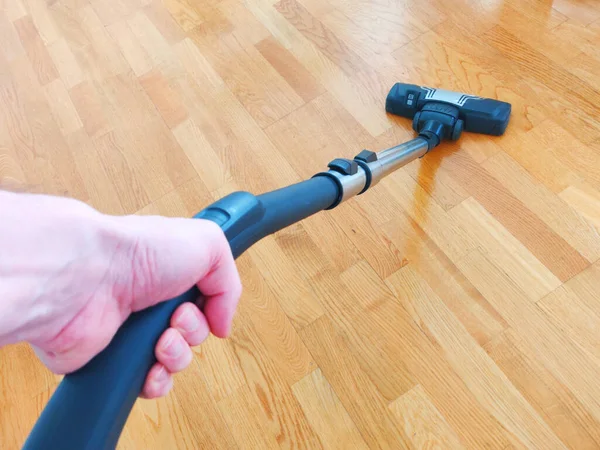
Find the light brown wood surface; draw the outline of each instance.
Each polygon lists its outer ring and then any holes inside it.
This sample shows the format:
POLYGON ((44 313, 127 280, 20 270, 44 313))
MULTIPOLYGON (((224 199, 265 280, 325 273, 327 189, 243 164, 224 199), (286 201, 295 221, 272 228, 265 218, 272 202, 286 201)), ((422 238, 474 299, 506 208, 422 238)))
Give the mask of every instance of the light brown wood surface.
MULTIPOLYGON (((229 192, 241 189, 259 194, 310 177, 336 157, 351 157, 365 148, 377 151, 412 138, 411 121, 385 114, 385 96, 396 80, 503 99, 514 104, 508 132, 500 138, 465 134, 458 143, 444 145, 398 171, 364 195, 262 240, 237 261, 245 288, 230 340, 211 338, 198 348, 190 369, 177 376, 174 392, 163 400, 137 402, 120 441, 121 449, 314 448, 599 449, 600 437, 600 4, 595 0, 204 0, 1 0, 0 5, 0 183, 7 187, 79 198, 108 214, 157 214, 188 217, 229 192)), ((23 344, 0 349, 0 448, 18 449, 60 379, 47 371, 23 344)))

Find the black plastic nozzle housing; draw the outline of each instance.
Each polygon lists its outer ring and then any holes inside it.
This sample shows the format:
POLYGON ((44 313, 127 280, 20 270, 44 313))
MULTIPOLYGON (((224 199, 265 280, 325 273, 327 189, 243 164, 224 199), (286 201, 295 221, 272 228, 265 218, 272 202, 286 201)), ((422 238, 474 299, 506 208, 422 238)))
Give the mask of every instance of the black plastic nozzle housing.
MULTIPOLYGON (((444 138, 452 139, 454 134, 458 139, 462 130, 469 132, 500 136, 504 133, 509 122, 511 111, 511 104, 498 100, 450 91, 403 83, 396 83, 389 92, 386 101, 386 112, 408 118, 414 118, 420 112, 431 111, 431 107, 441 114, 448 115, 451 109, 443 110, 442 105, 455 107, 450 115, 456 115, 456 121, 463 121, 458 126, 463 128, 455 132, 455 126, 450 129, 445 125, 444 138)), ((425 123, 424 119, 420 117, 414 123, 425 123)))

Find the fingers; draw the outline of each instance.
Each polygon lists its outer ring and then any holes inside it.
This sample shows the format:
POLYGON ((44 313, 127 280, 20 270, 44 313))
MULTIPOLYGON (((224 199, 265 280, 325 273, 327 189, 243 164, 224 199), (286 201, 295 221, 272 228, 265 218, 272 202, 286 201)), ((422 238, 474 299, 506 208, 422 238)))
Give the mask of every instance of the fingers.
POLYGON ((173 385, 173 378, 172 376, 161 363, 155 363, 149 372, 141 394, 139 395, 143 398, 152 399, 167 395, 173 385))
POLYGON ((164 365, 167 370, 172 373, 178 372, 186 368, 189 364, 193 357, 191 349, 188 344, 179 332, 173 328, 168 328, 160 338, 156 346, 155 353, 158 362, 164 365))
POLYGON ((176 329, 190 346, 200 345, 208 336, 210 331, 209 326, 205 317, 200 311, 197 306, 191 303, 187 303, 180 306, 173 314, 171 320, 171 327, 176 329))
POLYGON ((176 310, 171 319, 171 327, 164 332, 157 344, 155 352, 158 362, 150 369, 140 397, 150 399, 166 396, 173 386, 173 374, 185 369, 193 359, 193 355, 190 346, 200 345, 208 336, 210 331, 207 321, 196 305, 189 303, 182 305, 176 310))
POLYGON ((228 243, 221 230, 216 230, 212 248, 213 253, 212 266, 205 276, 196 284, 205 298, 204 312, 212 333, 219 337, 227 337, 231 330, 231 326, 235 312, 242 290, 242 285, 236 265, 228 243))

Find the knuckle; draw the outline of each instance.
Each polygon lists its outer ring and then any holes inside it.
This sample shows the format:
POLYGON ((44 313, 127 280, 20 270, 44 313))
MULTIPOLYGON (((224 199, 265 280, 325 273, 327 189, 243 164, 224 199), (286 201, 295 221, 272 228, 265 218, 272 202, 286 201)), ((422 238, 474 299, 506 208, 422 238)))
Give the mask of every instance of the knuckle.
POLYGON ((215 223, 211 221, 205 220, 206 232, 207 236, 211 242, 215 245, 215 247, 219 252, 220 256, 222 256, 224 249, 229 249, 229 244, 226 236, 224 232, 220 226, 215 223))
POLYGON ((208 338, 209 334, 209 330, 207 329, 202 329, 192 337, 190 338, 189 343, 192 346, 196 346, 201 344, 208 338))
POLYGON ((203 226, 204 228, 203 233, 207 235, 211 240, 217 240, 215 241, 225 240, 225 235, 221 227, 214 222, 210 220, 202 219, 203 226))
POLYGON ((230 290, 230 295, 232 296, 236 303, 237 303, 241 296, 243 292, 243 286, 240 278, 236 273, 236 276, 232 284, 229 288, 230 290))

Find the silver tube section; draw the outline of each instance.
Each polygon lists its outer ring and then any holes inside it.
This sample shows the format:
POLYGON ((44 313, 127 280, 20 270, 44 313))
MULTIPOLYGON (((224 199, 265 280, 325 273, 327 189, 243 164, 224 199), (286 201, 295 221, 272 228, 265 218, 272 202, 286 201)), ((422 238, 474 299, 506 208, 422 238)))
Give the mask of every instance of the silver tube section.
POLYGON ((363 168, 359 167, 357 173, 352 175, 346 175, 339 173, 335 171, 329 171, 328 174, 337 178, 341 184, 342 190, 342 198, 340 203, 345 201, 352 197, 356 196, 363 190, 366 184, 366 173, 363 168))
POLYGON ((371 186, 373 186, 383 178, 397 169, 422 156, 428 151, 428 144, 426 140, 422 138, 415 138, 415 139, 377 153, 377 160, 368 164, 372 174, 371 186))
MULTIPOLYGON (((371 178, 368 188, 372 187, 384 177, 392 172, 427 153, 428 149, 428 145, 426 140, 422 138, 415 138, 415 139, 377 153, 377 160, 367 164, 371 173, 371 178)), ((346 175, 334 170, 330 170, 325 173, 318 174, 333 177, 339 182, 342 197, 336 205, 349 199, 363 192, 367 186, 368 175, 366 171, 359 165, 357 172, 351 175, 346 175)))

